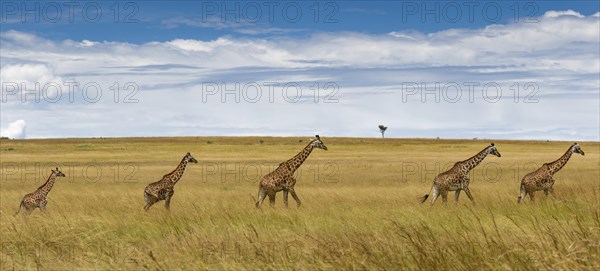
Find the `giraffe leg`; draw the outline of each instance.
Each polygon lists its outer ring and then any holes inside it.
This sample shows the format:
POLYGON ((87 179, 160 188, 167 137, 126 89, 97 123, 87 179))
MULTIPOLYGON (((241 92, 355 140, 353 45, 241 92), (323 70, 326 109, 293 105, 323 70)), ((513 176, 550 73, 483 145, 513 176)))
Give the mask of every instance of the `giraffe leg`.
POLYGON ((302 206, 301 205, 301 202, 294 189, 295 188, 291 188, 290 190, 289 188, 289 191, 292 196, 296 202, 298 207, 302 206))
POLYGON ((456 191, 455 194, 455 200, 458 204, 458 201, 461 190, 460 189, 456 191))
POLYGON ((24 215, 30 215, 35 208, 35 207, 32 208, 26 205, 22 206, 24 207, 24 215))
POLYGON ((553 185, 555 182, 554 178, 552 177, 550 177, 550 184, 548 189, 547 189, 550 194, 554 197, 555 197, 553 186, 553 185))
POLYGON ((261 187, 260 186, 258 193, 258 199, 255 205, 257 207, 255 208, 260 208, 266 196, 266 191, 261 187))
POLYGON ((269 197, 270 205, 273 206, 275 205, 275 197, 276 193, 269 193, 268 195, 269 197))
POLYGON ((471 201, 472 202, 474 203, 474 199, 469 189, 467 188, 464 189, 464 190, 466 194, 471 201))
POLYGON ((434 192, 433 190, 432 196, 431 205, 433 205, 439 196, 439 194, 440 194, 438 189, 435 186, 434 188, 434 192))
POLYGON ((46 210, 47 200, 43 199, 44 200, 40 200, 38 204, 39 207, 41 212, 44 213, 45 213, 46 210))
POLYGON ((528 193, 530 197, 530 199, 533 203, 534 199, 534 195, 533 191, 532 191, 528 193))
POLYGON ((445 191, 443 191, 440 193, 442 197, 443 202, 444 206, 447 202, 448 192, 447 190, 445 191))
POLYGON ((144 208, 144 210, 146 210, 147 211, 152 205, 158 201, 158 198, 146 192, 145 192, 144 196, 146 204, 144 208))
MULTIPOLYGON (((26 216, 30 214, 31 210, 31 208, 28 202, 24 200, 22 200, 21 205, 19 208, 20 212, 21 210, 22 207, 22 214, 26 216)), ((18 213, 14 215, 16 216, 19 212, 18 213)))
POLYGON ((170 210, 170 203, 171 199, 174 194, 174 189, 172 188, 170 189, 168 189, 166 193, 166 197, 165 200, 166 200, 165 204, 165 208, 168 210, 170 210))
POLYGON ((283 195, 284 205, 287 209, 288 206, 288 190, 286 189, 283 190, 283 195))
POLYGON ((556 196, 554 192, 554 191, 553 187, 551 187, 547 190, 549 191, 551 196, 555 198, 556 196))

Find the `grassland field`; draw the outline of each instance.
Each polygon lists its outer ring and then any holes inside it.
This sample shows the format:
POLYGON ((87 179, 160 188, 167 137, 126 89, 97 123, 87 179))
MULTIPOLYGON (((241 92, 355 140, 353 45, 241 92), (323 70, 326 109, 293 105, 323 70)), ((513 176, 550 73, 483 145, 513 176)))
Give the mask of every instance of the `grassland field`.
POLYGON ((260 211, 254 207, 260 177, 297 153, 308 143, 308 137, 178 137, 174 138, 141 138, 0 140, 0 153, 2 176, 0 194, 1 270, 24 269, 62 270, 99 269, 153 270, 172 269, 208 270, 257 269, 337 270, 344 269, 442 270, 535 270, 546 269, 577 270, 600 270, 600 144, 596 142, 578 142, 587 155, 574 154, 566 166, 555 175, 555 197, 545 198, 539 191, 535 202, 516 203, 522 176, 544 163, 557 160, 573 142, 535 141, 494 141, 502 157, 488 156, 471 174, 470 188, 475 199, 473 205, 463 193, 456 204, 451 193, 448 203, 420 204, 418 198, 430 192, 433 177, 456 162, 471 157, 489 144, 490 140, 343 138, 322 138, 329 151, 315 150, 297 173, 296 190, 303 204, 299 209, 291 197, 289 209, 284 208, 281 192, 272 208, 267 200, 260 211), (173 170, 188 151, 200 162, 189 165, 183 177, 176 186, 170 212, 164 209, 164 200, 144 212, 143 188, 173 170), (29 216, 15 215, 22 197, 42 185, 56 165, 68 176, 58 180, 49 195, 46 214, 36 210, 29 216))

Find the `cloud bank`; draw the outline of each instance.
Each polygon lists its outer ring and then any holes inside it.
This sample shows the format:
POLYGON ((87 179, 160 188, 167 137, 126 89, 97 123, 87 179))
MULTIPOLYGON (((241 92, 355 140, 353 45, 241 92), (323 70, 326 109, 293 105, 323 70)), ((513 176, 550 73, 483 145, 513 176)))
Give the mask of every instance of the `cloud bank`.
POLYGON ((23 102, 21 92, 8 95, 3 86, 2 124, 18 118, 28 120, 30 137, 218 135, 294 135, 319 133, 334 136, 378 136, 377 124, 389 126, 388 137, 423 137, 599 140, 600 15, 586 16, 569 10, 547 12, 534 23, 517 23, 489 26, 479 29, 450 29, 429 34, 400 30, 384 34, 371 34, 351 32, 319 32, 301 36, 285 35, 274 38, 225 36, 212 40, 182 39, 141 44, 107 41, 48 40, 32 34, 10 30, 1 33, 2 82, 24 82, 28 85, 41 81, 41 89, 51 81, 64 86, 47 95, 54 102, 23 102), (291 103, 285 94, 291 82, 300 87, 303 94, 291 103), (258 100, 249 103, 246 96, 255 96, 257 84, 263 92, 258 100), (496 99, 488 99, 498 85, 502 91, 496 99), (79 88, 67 89, 69 82, 78 82, 79 88), (336 102, 324 102, 332 92, 336 102), (207 95, 216 85, 220 91, 213 95, 207 95), (97 85, 101 90, 101 98, 94 96, 97 85), (224 90, 233 90, 236 94, 221 95, 224 90), (318 102, 314 103, 315 89, 319 91, 318 102), (62 123, 58 129, 48 123, 62 123), (415 86, 424 86, 419 92, 415 86))

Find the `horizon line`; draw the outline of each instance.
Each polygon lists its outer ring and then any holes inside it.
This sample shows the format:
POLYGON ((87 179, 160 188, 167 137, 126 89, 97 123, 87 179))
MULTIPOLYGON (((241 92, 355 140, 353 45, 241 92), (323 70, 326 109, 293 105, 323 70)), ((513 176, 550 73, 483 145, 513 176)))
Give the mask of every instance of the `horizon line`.
MULTIPOLYGON (((14 140, 18 141, 33 140, 43 140, 84 139, 141 139, 164 138, 208 138, 212 137, 229 138, 262 138, 260 137, 269 138, 293 138, 314 137, 314 135, 302 135, 280 136, 254 135, 203 135, 199 136, 189 135, 183 135, 179 136, 123 136, 89 137, 42 137, 24 138, 20 139, 14 138, 2 137, 0 141, 9 141, 14 140)), ((389 139, 412 140, 445 140, 468 141, 484 141, 488 140, 497 141, 528 141, 551 142, 579 142, 600 143, 600 139, 595 141, 574 139, 570 140, 562 139, 513 139, 489 138, 455 138, 433 137, 387 137, 383 138, 379 137, 363 137, 341 136, 321 136, 325 138, 342 139, 380 139, 384 140, 389 139)))

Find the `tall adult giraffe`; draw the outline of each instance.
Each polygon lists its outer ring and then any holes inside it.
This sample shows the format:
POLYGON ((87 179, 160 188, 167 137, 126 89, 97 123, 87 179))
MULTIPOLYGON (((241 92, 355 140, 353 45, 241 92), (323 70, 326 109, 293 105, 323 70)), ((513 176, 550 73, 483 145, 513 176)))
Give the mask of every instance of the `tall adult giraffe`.
POLYGON ((559 159, 553 162, 544 164, 537 170, 527 174, 523 177, 520 188, 520 194, 518 198, 518 203, 522 202, 527 194, 529 194, 531 200, 534 201, 534 192, 536 191, 543 190, 546 198, 549 192, 554 195, 553 185, 555 182, 553 175, 564 167, 574 152, 585 156, 584 152, 577 143, 574 143, 559 159))
POLYGON ((24 196, 20 204, 19 209, 15 214, 15 217, 21 210, 22 206, 25 210, 25 214, 27 215, 31 213, 35 208, 40 208, 41 212, 45 212, 45 208, 47 203, 47 196, 56 181, 57 177, 65 177, 65 174, 64 174, 56 168, 51 170, 51 174, 50 175, 46 182, 35 191, 24 196))
MULTIPOLYGON (((459 194, 463 189, 471 201, 474 202, 474 200, 469 189, 470 180, 468 177, 468 173, 480 163, 490 153, 498 157, 502 157, 493 143, 492 143, 474 156, 466 160, 458 162, 450 169, 436 176, 432 184, 433 194, 431 204, 433 205, 440 194, 441 194, 444 204, 447 200, 448 191, 455 191, 455 199, 458 203, 459 194)), ((430 195, 428 194, 423 197, 421 202, 424 203, 430 195)))
POLYGON ((288 207, 288 191, 297 203, 298 207, 302 204, 294 189, 297 180, 293 176, 294 172, 298 169, 311 153, 315 147, 316 148, 327 150, 327 148, 321 140, 318 134, 316 135, 314 140, 313 138, 304 149, 292 158, 280 164, 277 169, 263 177, 259 185, 258 195, 258 199, 255 205, 258 209, 263 202, 266 196, 269 196, 270 204, 274 206, 276 193, 283 190, 284 200, 284 205, 288 207))
POLYGON ((186 167, 189 162, 195 163, 199 162, 194 158, 193 158, 189 152, 183 157, 183 158, 177 167, 170 173, 163 176, 161 180, 151 183, 147 185, 144 191, 144 197, 146 204, 144 208, 146 211, 155 203, 161 200, 166 200, 165 207, 168 211, 170 208, 170 203, 171 199, 174 194, 174 186, 180 179, 185 171, 186 167))

